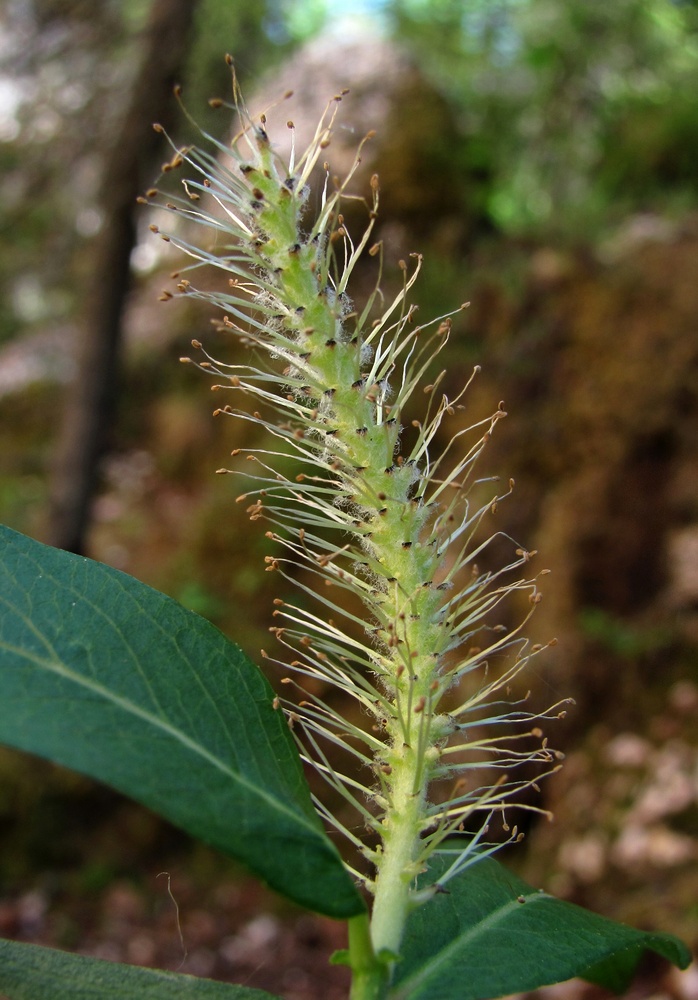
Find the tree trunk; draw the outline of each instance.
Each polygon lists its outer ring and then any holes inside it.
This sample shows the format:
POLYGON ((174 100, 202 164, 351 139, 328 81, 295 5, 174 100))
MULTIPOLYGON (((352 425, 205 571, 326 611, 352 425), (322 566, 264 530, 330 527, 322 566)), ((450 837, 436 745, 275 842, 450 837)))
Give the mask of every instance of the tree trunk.
POLYGON ((130 284, 130 258, 136 238, 135 215, 137 195, 150 183, 161 138, 152 129, 153 121, 171 122, 177 109, 172 93, 190 44, 196 0, 154 0, 145 35, 141 67, 134 82, 131 97, 105 166, 99 201, 105 222, 94 242, 92 274, 85 298, 77 379, 68 391, 53 468, 48 523, 48 541, 55 546, 78 553, 84 552, 91 502, 96 485, 98 462, 104 452, 115 411, 120 363, 124 307, 130 284))

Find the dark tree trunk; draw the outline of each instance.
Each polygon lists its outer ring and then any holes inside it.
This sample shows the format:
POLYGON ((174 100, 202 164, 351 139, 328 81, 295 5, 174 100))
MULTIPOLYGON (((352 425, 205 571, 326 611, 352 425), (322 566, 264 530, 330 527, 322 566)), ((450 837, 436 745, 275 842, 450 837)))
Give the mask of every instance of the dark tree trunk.
POLYGON ((94 242, 92 274, 86 293, 77 377, 67 396, 53 470, 47 541, 58 547, 81 554, 84 550, 91 502, 96 484, 98 462, 103 453, 114 416, 119 374, 124 307, 130 283, 130 257, 135 241, 135 198, 150 183, 161 138, 152 129, 153 121, 172 122, 176 107, 172 92, 190 44, 196 0, 153 0, 143 51, 141 67, 134 82, 131 97, 107 160, 101 187, 100 203, 105 222, 94 242))

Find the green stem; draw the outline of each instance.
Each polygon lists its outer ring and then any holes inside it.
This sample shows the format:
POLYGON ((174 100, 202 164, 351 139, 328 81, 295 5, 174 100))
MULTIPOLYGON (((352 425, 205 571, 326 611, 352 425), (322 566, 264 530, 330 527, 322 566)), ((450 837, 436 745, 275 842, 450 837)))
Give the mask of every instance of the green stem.
POLYGON ((371 941, 368 914, 361 914, 348 920, 349 939, 349 963, 352 973, 350 1000, 386 1000, 389 981, 389 967, 377 959, 371 941))
POLYGON ((383 822, 384 829, 382 851, 377 864, 376 889, 371 921, 371 935, 375 953, 395 956, 399 954, 402 937, 409 910, 409 896, 415 858, 419 843, 419 830, 423 817, 425 794, 423 789, 415 794, 414 787, 416 756, 412 748, 406 748, 403 760, 393 768, 392 802, 383 822))

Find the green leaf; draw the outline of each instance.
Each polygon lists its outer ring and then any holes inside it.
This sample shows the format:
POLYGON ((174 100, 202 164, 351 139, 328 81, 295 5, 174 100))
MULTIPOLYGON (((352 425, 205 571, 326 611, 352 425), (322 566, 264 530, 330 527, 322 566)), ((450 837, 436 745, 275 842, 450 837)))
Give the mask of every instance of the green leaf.
POLYGON ((279 1000, 271 994, 260 990, 217 982, 177 973, 165 972, 119 964, 22 943, 0 940, 0 991, 11 1000, 126 1000, 130 998, 141 1000, 279 1000))
POLYGON ((259 669, 215 627, 162 594, 109 567, 35 542, 0 526, 0 741, 55 761, 107 783, 134 798, 189 832, 243 862, 280 892, 302 905, 334 917, 347 917, 363 910, 363 902, 315 813, 295 745, 282 712, 273 708, 274 693, 259 669))
MULTIPOLYGON (((645 949, 653 950, 683 969, 692 960, 686 945, 671 935, 639 931, 535 890, 492 859, 482 859, 448 882, 446 888, 410 917, 401 951, 404 957, 397 967, 391 1000, 480 1000, 486 1000, 580 977, 619 992, 626 988, 645 949)), ((451 864, 447 855, 434 858, 423 884, 436 882, 451 864)))

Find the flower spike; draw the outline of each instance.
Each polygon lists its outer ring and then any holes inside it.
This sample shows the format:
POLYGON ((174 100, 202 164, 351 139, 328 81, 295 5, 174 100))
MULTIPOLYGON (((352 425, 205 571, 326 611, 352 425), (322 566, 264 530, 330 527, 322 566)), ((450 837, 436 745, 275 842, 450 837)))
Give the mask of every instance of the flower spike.
POLYGON ((502 569, 479 572, 476 562, 500 531, 482 541, 481 528, 514 485, 474 501, 490 480, 475 479, 475 465, 505 410, 501 403, 488 418, 439 442, 479 367, 453 400, 440 389, 446 372, 424 385, 427 371, 450 337, 452 320, 467 304, 421 325, 409 300, 423 262, 420 255, 402 263, 403 288, 387 303, 377 283, 365 307, 355 310, 349 291, 353 273, 365 253, 383 266, 382 245, 370 243, 379 204, 378 177, 371 178, 366 228, 358 240, 349 233, 342 211, 366 136, 346 179, 331 190, 325 155, 341 97, 330 101, 306 150, 293 149, 287 163, 274 150, 264 114, 254 119, 246 110, 232 74, 240 130, 231 144, 213 141, 213 152, 190 147, 173 151, 187 177, 163 205, 174 224, 160 235, 193 261, 179 276, 177 294, 206 300, 224 313, 220 327, 254 348, 254 362, 223 364, 194 342, 198 360, 183 358, 216 378, 213 389, 236 394, 216 412, 257 423, 267 430, 274 445, 233 453, 246 462, 219 471, 243 476, 248 515, 272 525, 267 534, 281 552, 267 558, 267 570, 281 574, 316 603, 277 601, 272 630, 289 659, 279 659, 300 694, 299 703, 286 708, 303 756, 355 813, 370 840, 366 842, 319 801, 318 810, 374 867, 370 877, 349 866, 373 894, 372 939, 376 954, 398 955, 405 919, 438 888, 416 890, 415 880, 435 851, 452 859, 437 888, 500 845, 487 833, 498 816, 509 843, 519 837, 507 827, 506 812, 522 789, 536 787, 529 765, 546 775, 559 767, 537 724, 557 716, 563 703, 537 714, 509 701, 508 688, 542 648, 528 646, 519 627, 507 631, 492 616, 514 591, 528 592, 532 612, 540 598, 536 578, 520 577, 532 556, 512 540, 512 558, 502 569), (308 223, 306 213, 312 171, 321 163, 325 181, 318 216, 308 223), (219 289, 194 285, 194 272, 203 265, 216 267, 227 280, 219 289), (426 394, 428 400, 402 442, 404 413, 426 394), (344 718, 333 695, 337 691, 361 711, 344 718), (329 750, 340 748, 356 773, 339 771, 329 750), (305 568, 299 583, 292 568, 305 568))

